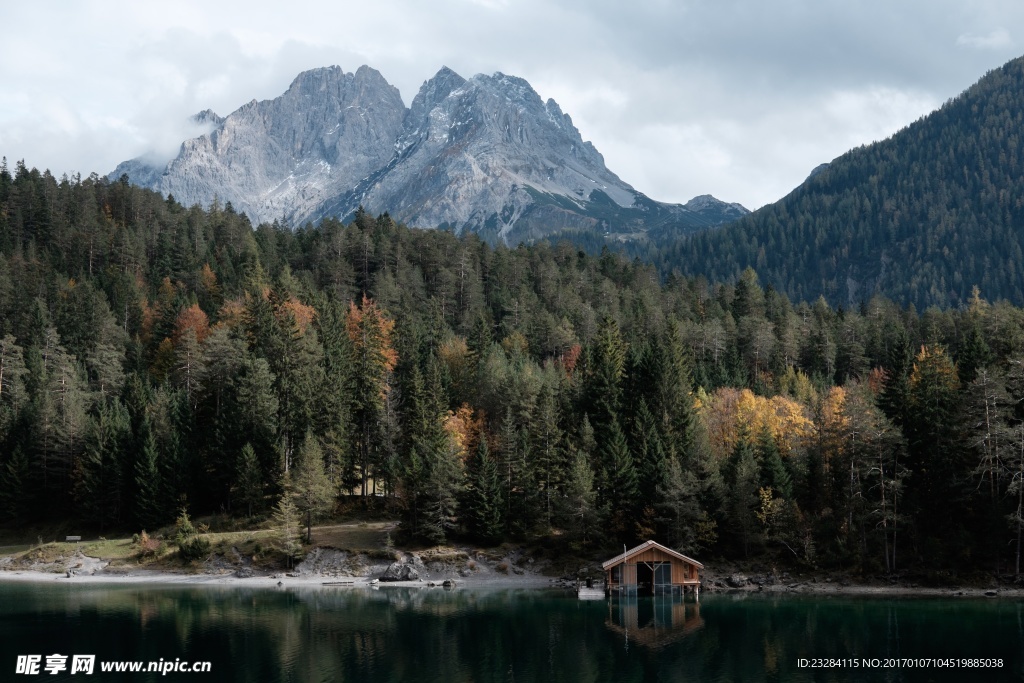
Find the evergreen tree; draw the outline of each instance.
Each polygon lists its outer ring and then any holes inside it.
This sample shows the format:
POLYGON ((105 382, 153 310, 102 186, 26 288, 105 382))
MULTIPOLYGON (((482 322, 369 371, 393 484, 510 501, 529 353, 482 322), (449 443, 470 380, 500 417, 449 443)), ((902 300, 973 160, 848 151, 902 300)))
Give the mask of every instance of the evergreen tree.
POLYGON ((254 449, 251 444, 246 443, 241 450, 236 468, 236 484, 235 488, 236 500, 245 508, 247 517, 252 517, 254 510, 258 510, 262 503, 264 488, 261 468, 254 449))
POLYGON ((638 492, 642 500, 649 502, 657 500, 657 487, 661 485, 666 474, 667 459, 665 449, 657 427, 657 423, 644 398, 640 398, 635 421, 633 442, 635 446, 632 452, 636 453, 635 465, 638 492))
POLYGON ((121 522, 123 504, 122 500, 124 465, 128 460, 127 447, 131 442, 130 417, 127 410, 118 399, 108 401, 99 401, 92 412, 86 432, 84 452, 77 475, 75 497, 83 517, 97 524, 101 530, 121 522))
POLYGON ((756 455, 759 465, 759 483, 765 487, 769 487, 777 494, 784 499, 791 500, 793 493, 791 476, 784 463, 776 441, 768 429, 763 429, 758 435, 756 446, 756 455))
POLYGON ((674 457, 667 461, 665 475, 657 490, 659 521, 665 530, 669 544, 686 552, 696 553, 704 548, 709 539, 700 537, 699 532, 702 524, 706 525, 707 515, 701 508, 699 500, 700 487, 696 476, 691 472, 683 469, 678 459, 674 457))
POLYGON ((543 497, 544 512, 543 516, 545 533, 552 529, 555 502, 563 482, 565 468, 562 441, 562 433, 558 423, 559 415, 555 390, 545 382, 538 397, 536 415, 529 433, 532 441, 530 449, 536 462, 537 484, 543 497))
POLYGON ((615 537, 621 539, 636 540, 636 531, 634 523, 637 512, 640 508, 638 497, 639 491, 637 471, 624 435, 618 425, 616 420, 610 426, 608 440, 601 448, 602 459, 607 469, 607 487, 601 491, 604 505, 608 510, 610 517, 610 528, 615 537))
POLYGON ((745 432, 741 432, 728 464, 728 472, 726 476, 726 484, 729 490, 728 509, 727 516, 731 535, 735 538, 745 557, 749 557, 752 545, 757 541, 758 520, 755 513, 760 501, 758 494, 760 483, 758 477, 758 466, 753 445, 745 432))
POLYGON ((398 358, 390 339, 394 324, 375 303, 364 295, 361 308, 357 308, 353 302, 350 306, 346 322, 346 327, 353 351, 352 375, 353 393, 353 413, 361 479, 361 495, 365 497, 369 494, 368 487, 374 469, 383 469, 379 451, 376 446, 381 442, 381 430, 393 371, 398 358))
POLYGON ((292 567, 296 560, 300 558, 302 553, 301 524, 298 510, 294 502, 291 493, 286 485, 285 491, 274 510, 272 519, 273 527, 272 543, 274 548, 284 556, 288 568, 292 567))
POLYGON ((292 480, 293 486, 293 498, 298 512, 305 517, 306 535, 306 544, 312 543, 311 527, 314 520, 329 510, 334 498, 330 482, 324 470, 323 453, 317 438, 308 430, 300 450, 292 480))
POLYGON ((156 529, 166 522, 166 511, 162 508, 160 495, 161 483, 159 473, 158 448, 149 418, 147 417, 142 420, 141 430, 137 435, 138 448, 133 468, 134 496, 132 502, 133 518, 137 526, 146 529, 156 529))
POLYGON ((478 448, 469 470, 469 485, 467 489, 467 529, 472 536, 486 543, 495 543, 501 540, 505 527, 504 512, 505 508, 502 498, 502 489, 499 469, 496 462, 490 455, 485 434, 481 433, 478 448))
POLYGON ((12 428, 20 412, 25 407, 26 399, 24 380, 27 371, 24 361, 23 348, 17 344, 13 335, 8 334, 0 338, 0 444, 2 444, 12 428))
POLYGON ((595 478, 587 457, 583 452, 577 450, 571 462, 568 474, 565 501, 570 543, 577 549, 587 548, 600 537, 600 517, 597 505, 597 494, 594 487, 595 478))
POLYGON ((8 520, 24 520, 32 507, 32 490, 29 484, 30 470, 29 461, 21 448, 15 448, 9 460, 0 464, 0 518, 8 520))
POLYGON ((457 516, 459 498, 461 493, 463 477, 462 465, 451 442, 440 441, 432 454, 429 473, 425 488, 421 534, 426 540, 436 544, 444 543, 448 536, 459 527, 459 521, 457 516))
POLYGON ((584 411, 590 416, 599 442, 609 437, 612 431, 612 423, 618 423, 623 389, 622 385, 625 374, 626 348, 616 321, 607 315, 601 322, 595 339, 588 356, 585 393, 586 399, 584 411))
POLYGON ((182 508, 176 521, 174 542, 178 547, 180 557, 186 562, 190 562, 203 559, 209 555, 211 545, 209 540, 200 534, 189 517, 186 510, 182 508))
POLYGON ((960 440, 960 383, 954 364, 942 348, 925 345, 917 356, 909 379, 908 416, 905 428, 908 442, 907 468, 913 473, 907 490, 908 501, 920 515, 920 520, 932 528, 920 530, 928 540, 926 553, 942 554, 953 546, 964 546, 965 540, 961 536, 964 530, 962 516, 955 512, 963 498, 966 481, 965 474, 970 468, 965 456, 967 452, 960 440))

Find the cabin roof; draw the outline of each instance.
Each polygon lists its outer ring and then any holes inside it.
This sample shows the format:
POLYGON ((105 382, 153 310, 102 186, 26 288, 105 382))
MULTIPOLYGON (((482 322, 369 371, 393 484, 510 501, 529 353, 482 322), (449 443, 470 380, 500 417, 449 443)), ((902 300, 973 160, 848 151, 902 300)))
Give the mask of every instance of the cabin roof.
POLYGON ((700 569, 704 568, 703 564, 656 542, 651 539, 603 563, 602 568, 606 570, 615 565, 625 561, 634 555, 653 547, 658 549, 669 555, 696 566, 700 569))

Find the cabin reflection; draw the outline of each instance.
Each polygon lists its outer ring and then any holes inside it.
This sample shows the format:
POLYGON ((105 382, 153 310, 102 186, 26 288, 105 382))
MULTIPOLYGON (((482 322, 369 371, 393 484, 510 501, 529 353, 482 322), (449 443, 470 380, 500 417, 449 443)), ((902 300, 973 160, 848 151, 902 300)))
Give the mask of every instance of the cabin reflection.
POLYGON ((656 649, 683 639, 701 629, 704 624, 698 602, 687 601, 678 594, 665 593, 651 597, 638 597, 634 594, 615 597, 608 600, 608 615, 606 626, 623 637, 626 647, 634 644, 656 649))

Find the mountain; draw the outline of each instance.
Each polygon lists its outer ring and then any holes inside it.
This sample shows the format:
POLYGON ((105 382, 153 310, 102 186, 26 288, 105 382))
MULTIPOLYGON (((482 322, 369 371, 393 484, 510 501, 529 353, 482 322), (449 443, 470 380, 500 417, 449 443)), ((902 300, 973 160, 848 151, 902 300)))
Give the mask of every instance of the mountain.
POLYGON ((659 241, 660 249, 647 251, 665 272, 677 269, 686 274, 703 274, 713 281, 736 278, 746 267, 753 267, 763 280, 796 300, 813 300, 821 295, 834 304, 857 305, 879 292, 907 305, 953 307, 969 300, 976 285, 985 299, 1008 299, 1019 305, 1024 302, 1024 57, 991 71, 964 93, 886 140, 852 150, 828 164, 816 167, 806 181, 783 199, 722 228, 689 237, 659 241))
POLYGON ((251 101, 223 119, 208 111, 196 117, 213 124, 211 132, 183 142, 178 155, 162 168, 151 168, 141 158, 120 164, 110 176, 128 175, 134 183, 172 195, 181 203, 209 205, 215 198, 229 202, 256 222, 282 219, 296 224, 306 221, 326 201, 346 191, 389 161, 403 124, 405 108, 398 91, 376 71, 365 66, 348 75, 336 66, 301 73, 282 96, 270 101, 251 101))
POLYGON ((679 235, 726 222, 749 213, 743 207, 703 195, 684 205, 655 202, 627 184, 607 168, 601 155, 581 134, 554 100, 543 101, 526 80, 498 73, 465 79, 446 67, 424 83, 407 110, 397 91, 376 71, 364 65, 351 75, 334 66, 301 73, 284 94, 273 100, 249 103, 223 118, 207 110, 196 119, 212 126, 209 133, 184 142, 177 156, 165 165, 151 165, 141 158, 123 162, 109 176, 115 179, 126 173, 133 182, 172 195, 184 205, 229 201, 256 222, 282 220, 294 226, 333 215, 345 218, 361 206, 373 214, 387 212, 410 225, 475 231, 491 238, 518 241, 569 231, 637 237, 651 231, 679 235))

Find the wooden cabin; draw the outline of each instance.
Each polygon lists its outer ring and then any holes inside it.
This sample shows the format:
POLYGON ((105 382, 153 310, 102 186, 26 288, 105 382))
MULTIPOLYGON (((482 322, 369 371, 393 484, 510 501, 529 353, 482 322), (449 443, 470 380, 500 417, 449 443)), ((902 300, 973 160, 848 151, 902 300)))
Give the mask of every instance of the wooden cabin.
POLYGON ((657 595, 667 593, 682 593, 689 587, 699 598, 699 571, 705 567, 697 561, 651 540, 650 540, 603 563, 606 591, 610 594, 620 594, 657 595))

